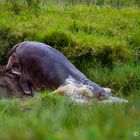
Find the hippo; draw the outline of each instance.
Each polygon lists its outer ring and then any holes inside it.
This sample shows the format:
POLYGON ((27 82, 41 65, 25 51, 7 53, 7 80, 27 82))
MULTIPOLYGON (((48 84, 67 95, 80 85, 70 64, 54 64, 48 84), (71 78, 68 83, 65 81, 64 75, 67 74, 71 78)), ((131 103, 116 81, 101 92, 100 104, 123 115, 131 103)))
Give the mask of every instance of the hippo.
POLYGON ((104 88, 88 79, 88 78, 75 67, 63 54, 54 48, 50 46, 43 43, 32 41, 25 41, 18 44, 17 44, 11 49, 8 62, 5 68, 7 72, 12 70, 13 68, 17 67, 18 69, 20 74, 19 79, 19 84, 21 88, 25 94, 31 94, 33 97, 33 92, 36 91, 40 90, 49 89, 53 90, 64 84, 66 79, 70 76, 76 81, 85 85, 88 85, 93 94, 100 96, 102 94, 106 94, 106 90, 104 88))

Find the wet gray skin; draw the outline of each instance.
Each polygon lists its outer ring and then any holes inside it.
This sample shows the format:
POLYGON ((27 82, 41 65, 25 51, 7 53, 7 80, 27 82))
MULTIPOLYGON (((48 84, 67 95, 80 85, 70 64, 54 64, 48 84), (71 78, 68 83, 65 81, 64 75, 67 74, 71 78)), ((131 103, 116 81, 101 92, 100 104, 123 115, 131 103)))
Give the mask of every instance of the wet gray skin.
POLYGON ((45 44, 37 42, 25 41, 27 42, 22 42, 14 46, 12 50, 11 51, 8 63, 5 70, 9 71, 13 68, 15 64, 19 66, 19 70, 21 74, 19 82, 20 86, 22 89, 26 94, 30 94, 34 88, 36 90, 41 89, 55 89, 59 87, 60 85, 64 84, 65 80, 70 76, 80 83, 82 83, 91 87, 92 88, 90 88, 94 95, 95 94, 102 93, 106 93, 106 92, 102 87, 95 83, 90 80, 73 65, 62 53, 55 49, 45 44))

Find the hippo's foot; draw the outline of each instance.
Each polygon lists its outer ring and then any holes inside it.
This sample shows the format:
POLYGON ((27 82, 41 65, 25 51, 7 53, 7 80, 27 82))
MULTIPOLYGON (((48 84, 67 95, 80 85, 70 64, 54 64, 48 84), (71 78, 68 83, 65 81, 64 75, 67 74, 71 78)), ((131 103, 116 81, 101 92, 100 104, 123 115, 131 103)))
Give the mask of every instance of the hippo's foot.
POLYGON ((31 91, 27 91, 23 90, 24 94, 31 96, 35 96, 36 95, 36 91, 32 91, 31 89, 31 91))
POLYGON ((28 84, 23 83, 25 84, 19 82, 20 87, 25 94, 27 95, 31 95, 32 97, 32 91, 28 86, 28 84))
POLYGON ((24 83, 20 84, 21 89, 23 90, 24 94, 32 96, 36 95, 36 91, 32 88, 34 87, 28 85, 28 83, 26 83, 22 84, 24 83))
POLYGON ((23 92, 27 95, 31 95, 33 93, 30 91, 23 90, 23 92))
POLYGON ((26 95, 30 95, 33 96, 32 88, 31 87, 29 83, 25 78, 24 76, 23 78, 22 74, 19 80, 19 85, 22 90, 26 95))

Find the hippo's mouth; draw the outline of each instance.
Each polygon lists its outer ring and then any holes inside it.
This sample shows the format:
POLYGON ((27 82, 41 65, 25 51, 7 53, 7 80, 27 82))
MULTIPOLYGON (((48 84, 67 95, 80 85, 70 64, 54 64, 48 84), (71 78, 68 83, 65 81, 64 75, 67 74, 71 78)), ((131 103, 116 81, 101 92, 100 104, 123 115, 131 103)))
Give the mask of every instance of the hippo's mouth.
POLYGON ((19 77, 21 76, 21 72, 19 71, 18 67, 13 67, 9 70, 5 72, 9 72, 7 73, 15 75, 19 77))
POLYGON ((21 74, 19 71, 11 70, 12 74, 17 75, 15 76, 20 76, 21 74))

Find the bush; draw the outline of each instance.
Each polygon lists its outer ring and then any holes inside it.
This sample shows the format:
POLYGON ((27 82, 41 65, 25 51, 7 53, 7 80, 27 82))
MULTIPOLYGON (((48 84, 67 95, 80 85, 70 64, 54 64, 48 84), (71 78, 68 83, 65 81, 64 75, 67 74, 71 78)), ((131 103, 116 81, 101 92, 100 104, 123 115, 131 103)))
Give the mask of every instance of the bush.
POLYGON ((46 35, 44 39, 44 43, 49 45, 55 48, 64 54, 70 61, 76 65, 78 65, 79 61, 81 62, 81 60, 93 57, 91 55, 91 51, 90 47, 85 44, 75 41, 72 37, 72 36, 69 35, 64 32, 61 31, 57 32, 59 31, 54 31, 46 35))
POLYGON ((30 37, 31 41, 34 37, 35 36, 31 33, 25 32, 18 34, 14 33, 11 28, 7 27, 4 27, 0 29, 0 39, 1 37, 0 42, 0 54, 1 64, 6 64, 8 57, 9 52, 14 45, 25 40, 29 40, 30 37))
POLYGON ((60 31, 53 31, 45 36, 44 40, 44 44, 45 43, 55 48, 61 52, 65 54, 64 55, 76 65, 79 67, 80 67, 79 61, 81 64, 81 61, 90 61, 91 63, 95 63, 93 62, 96 61, 104 66, 108 66, 111 67, 114 65, 119 64, 131 58, 133 54, 132 50, 128 49, 124 43, 120 41, 118 42, 109 40, 109 41, 104 40, 106 41, 95 40, 95 42, 89 44, 88 41, 88 40, 79 41, 75 41, 72 37, 64 32, 60 31))
POLYGON ((77 42, 73 41, 72 37, 69 35, 61 31, 54 31, 46 35, 44 39, 44 43, 45 43, 55 48, 60 51, 64 52, 64 48, 68 47, 69 48, 74 47, 76 43, 77 42))
POLYGON ((102 44, 102 46, 99 46, 97 47, 95 56, 98 61, 101 62, 102 65, 108 66, 112 66, 117 64, 118 65, 126 61, 126 60, 130 60, 128 59, 132 58, 133 54, 132 50, 129 49, 124 46, 124 44, 117 43, 119 44, 114 43, 110 44, 112 43, 104 43, 106 44, 102 44))
POLYGON ((5 64, 7 60, 8 54, 8 53, 13 46, 14 45, 21 41, 22 39, 22 37, 20 36, 15 35, 17 34, 12 33, 11 29, 8 27, 4 27, 0 29, 0 37, 1 35, 0 44, 0 55, 1 61, 0 59, 1 63, 0 61, 1 64, 5 64))
POLYGON ((9 10, 16 14, 20 14, 20 12, 24 9, 22 3, 18 0, 7 0, 8 5, 7 5, 9 10))
POLYGON ((128 38, 129 45, 130 45, 135 48, 139 48, 140 46, 140 31, 137 31, 131 34, 133 35, 129 37, 128 38))
POLYGON ((28 7, 37 18, 39 15, 39 14, 41 7, 41 0, 26 0, 27 5, 28 7))
POLYGON ((86 24, 82 24, 75 21, 69 25, 70 32, 71 30, 74 34, 75 33, 81 32, 88 35, 95 35, 99 36, 114 37, 116 34, 117 36, 117 30, 113 28, 99 27, 101 26, 95 25, 90 25, 89 23, 89 26, 86 22, 86 24))

